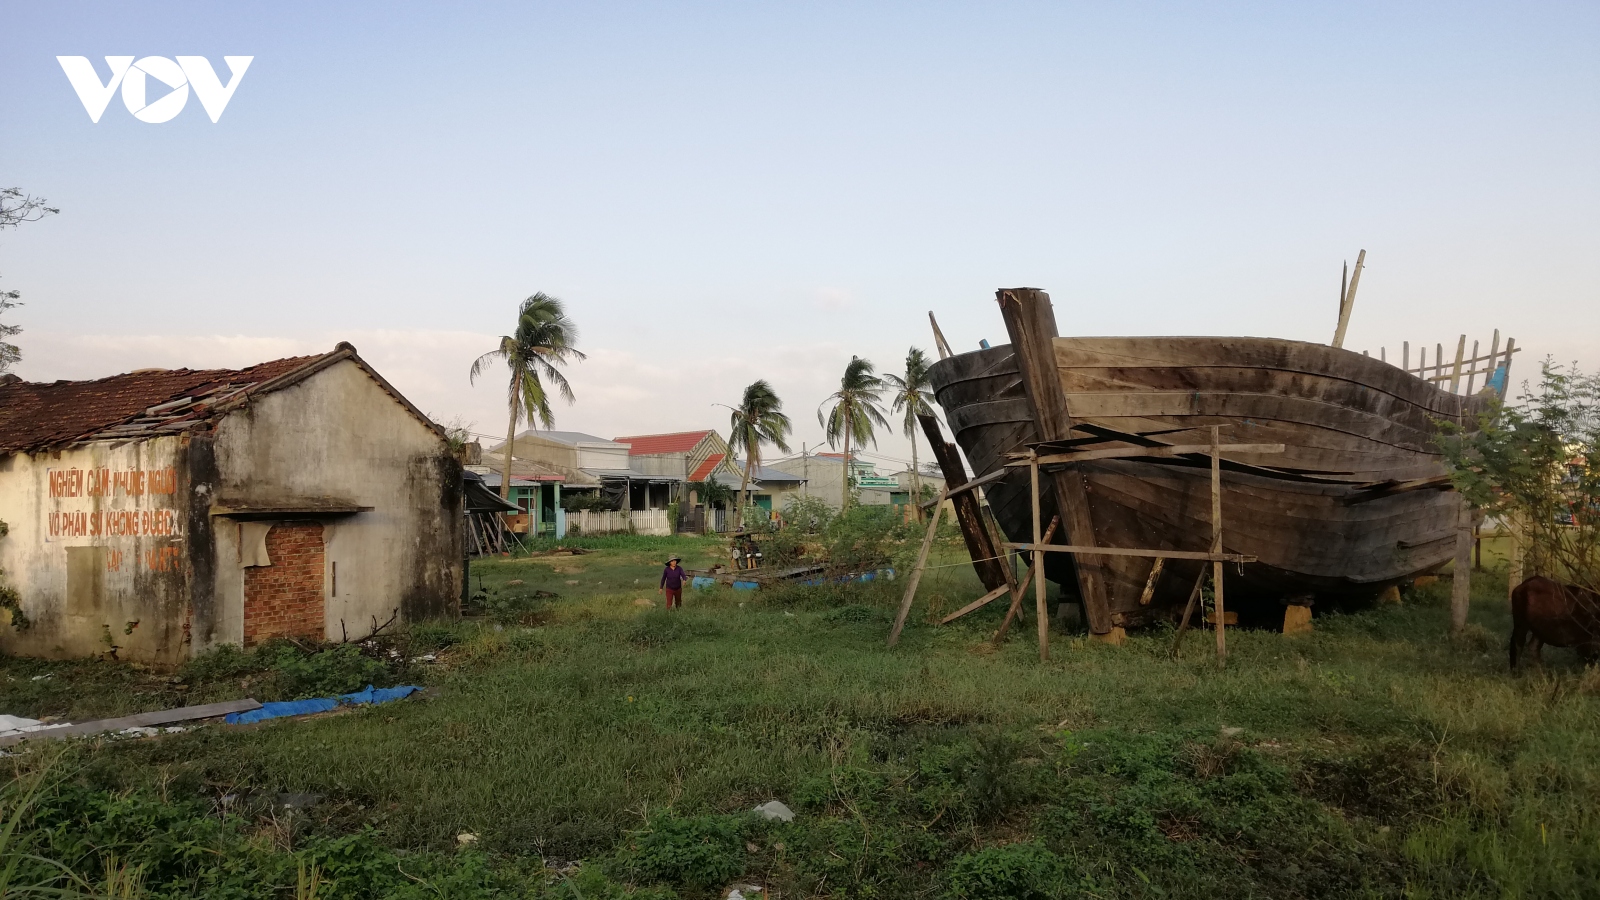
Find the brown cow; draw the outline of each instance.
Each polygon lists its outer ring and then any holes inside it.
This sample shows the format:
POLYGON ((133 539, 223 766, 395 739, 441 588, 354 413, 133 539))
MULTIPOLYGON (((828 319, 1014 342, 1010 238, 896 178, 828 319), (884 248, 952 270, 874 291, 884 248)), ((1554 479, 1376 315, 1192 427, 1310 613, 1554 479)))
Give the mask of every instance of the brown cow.
POLYGON ((1561 647, 1575 647, 1585 660, 1592 661, 1600 656, 1600 594, 1580 587, 1562 584, 1542 576, 1533 576, 1513 589, 1511 603, 1513 627, 1510 645, 1510 664, 1513 671, 1517 668, 1519 651, 1532 636, 1532 655, 1536 663, 1542 665, 1541 648, 1545 644, 1561 647))

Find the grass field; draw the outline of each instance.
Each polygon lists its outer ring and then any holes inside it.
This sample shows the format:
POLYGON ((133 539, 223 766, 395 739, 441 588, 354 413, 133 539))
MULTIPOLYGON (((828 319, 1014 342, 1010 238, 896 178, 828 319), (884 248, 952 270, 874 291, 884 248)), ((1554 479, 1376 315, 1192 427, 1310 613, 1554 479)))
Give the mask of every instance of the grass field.
MULTIPOLYGON (((933 570, 901 646, 885 649, 896 584, 693 594, 678 614, 651 607, 661 557, 678 551, 691 567, 720 560, 720 545, 689 538, 592 539, 590 554, 486 561, 473 566, 486 615, 470 622, 417 626, 363 655, 235 654, 170 675, 101 662, 0 664, 0 712, 82 717, 236 696, 292 696, 354 678, 427 683, 426 697, 349 713, 242 728, 213 727, 146 740, 86 742, 12 757, 11 811, 31 784, 39 791, 4 852, 30 851, 69 865, 98 890, 117 878, 138 880, 146 896, 283 897, 345 897, 721 897, 737 881, 764 885, 773 897, 1594 897, 1600 890, 1600 679, 1562 650, 1547 651, 1547 670, 1514 677, 1506 672, 1504 574, 1479 573, 1467 637, 1446 640, 1448 580, 1408 594, 1403 605, 1318 619, 1312 635, 1232 632, 1228 667, 1219 671, 1201 634, 1180 661, 1168 659, 1171 631, 1139 633, 1118 649, 1059 634, 1051 663, 1039 664, 1027 621, 998 652, 986 644, 1002 610, 992 608, 944 629, 926 624, 929 607, 949 609, 979 593, 968 566, 933 570), (773 798, 795 809, 793 823, 765 822, 748 811, 773 798), (320 795, 307 809, 283 810, 283 793, 320 795)), ((959 550, 947 543, 935 562, 956 562, 959 550)))

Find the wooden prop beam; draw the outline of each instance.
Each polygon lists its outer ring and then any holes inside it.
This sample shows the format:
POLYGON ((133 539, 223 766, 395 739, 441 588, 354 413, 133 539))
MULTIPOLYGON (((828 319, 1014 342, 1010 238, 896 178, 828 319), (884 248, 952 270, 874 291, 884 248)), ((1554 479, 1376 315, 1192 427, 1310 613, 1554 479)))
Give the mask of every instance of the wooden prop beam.
POLYGON ((1027 552, 1062 552, 1080 555, 1125 556, 1209 561, 1216 562, 1252 563, 1259 561, 1257 556, 1233 553, 1216 553, 1195 551, 1155 550, 1090 546, 1019 543, 1009 542, 1003 545, 1006 549, 1027 552))
POLYGON ((961 490, 969 485, 966 469, 955 446, 945 441, 938 420, 930 415, 919 415, 918 419, 946 481, 945 492, 939 500, 950 499, 955 508, 955 515, 977 574, 986 590, 994 590, 1008 584, 1007 573, 999 558, 1001 554, 983 524, 979 501, 971 489, 961 490))
MULTIPOLYGON (((1010 585, 1005 585, 989 592, 977 600, 941 619, 939 624, 943 625, 948 624, 983 607, 1011 590, 1010 585)), ((1024 584, 1031 576, 1031 570, 1024 579, 1024 584)))
POLYGON ((1179 655, 1182 641, 1188 628, 1205 580, 1208 574, 1207 568, 1202 565, 1195 581, 1184 609, 1171 651, 1172 658, 1177 659, 1179 655))
MULTIPOLYGON (((946 491, 945 498, 953 498, 963 493, 968 492, 992 483, 1005 477, 1011 473, 1001 469, 971 481, 967 482, 959 487, 946 491)), ((926 510, 942 500, 934 499, 920 505, 926 510)))
MULTIPOLYGON (((1217 654, 1219 665, 1225 663, 1227 653, 1225 631, 1226 615, 1224 601, 1223 560, 1219 558, 1223 551, 1220 461, 1220 426, 1212 425, 1211 430, 1211 506, 1212 534, 1211 551, 1213 555, 1212 572, 1216 626, 1217 654)), ((1359 278, 1361 259, 1358 259, 1355 277, 1359 278)), ((1352 294, 1355 286, 1354 281, 1351 286, 1352 294)))
POLYGON ((917 561, 909 577, 906 589, 887 643, 891 647, 896 645, 904 626, 922 575, 926 567, 927 560, 943 510, 943 503, 936 506, 918 554, 917 561))
POLYGON ((1346 334, 1361 273, 1364 266, 1365 249, 1359 251, 1358 258, 1347 288, 1342 293, 1338 322, 1332 344, 1336 348, 1342 348, 1344 343, 1346 334))
MULTIPOLYGON (((1031 287, 998 290, 997 296, 1038 435, 1041 441, 1071 440, 1073 424, 1055 357, 1054 340, 1059 334, 1048 293, 1031 287)), ((1097 542, 1083 474, 1075 464, 1050 473, 1057 506, 1069 543, 1090 547, 1097 542)), ((1113 628, 1108 600, 1107 577, 1100 563, 1078 559, 1075 566, 1079 588, 1091 634, 1109 635, 1113 628)))
MULTIPOLYGON (((1027 587, 1035 574, 1035 566, 1030 566, 1022 581, 1012 589, 1012 601, 1007 613, 992 640, 996 646, 1003 640, 1012 622, 1019 614, 1022 601, 1027 587)), ((1048 543, 1055 534, 1059 526, 1060 520, 1059 515, 1054 517, 1044 533, 1043 541, 1048 543)))
POLYGON ((946 340, 938 324, 933 312, 930 310, 928 314, 935 339, 936 349, 941 360, 945 359, 953 355, 951 349, 946 340))

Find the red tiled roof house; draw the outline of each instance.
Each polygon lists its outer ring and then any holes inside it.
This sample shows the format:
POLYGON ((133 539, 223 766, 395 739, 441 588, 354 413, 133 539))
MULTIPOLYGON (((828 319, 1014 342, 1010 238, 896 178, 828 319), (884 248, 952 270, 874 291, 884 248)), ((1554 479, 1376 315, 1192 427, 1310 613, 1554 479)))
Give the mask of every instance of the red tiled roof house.
POLYGON ((345 344, 327 354, 278 360, 238 370, 144 370, 92 381, 35 383, 0 375, 0 518, 9 528, 0 542, 0 577, 21 596, 16 611, 0 611, 0 652, 56 657, 110 654, 169 666, 222 643, 250 645, 281 636, 314 639, 364 638, 380 624, 453 612, 462 577, 462 474, 441 431, 345 344))

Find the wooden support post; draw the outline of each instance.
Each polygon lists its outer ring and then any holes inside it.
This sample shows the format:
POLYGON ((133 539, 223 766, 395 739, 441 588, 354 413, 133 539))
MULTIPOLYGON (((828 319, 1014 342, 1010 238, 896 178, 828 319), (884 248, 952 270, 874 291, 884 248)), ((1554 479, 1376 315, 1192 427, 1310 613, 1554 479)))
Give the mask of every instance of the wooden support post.
POLYGON ((1409 371, 1409 342, 1405 340, 1402 344, 1402 369, 1409 371))
POLYGON ((1499 396, 1503 400, 1511 385, 1510 378, 1510 373, 1514 350, 1515 340, 1508 337, 1507 340, 1504 353, 1505 365, 1505 371, 1504 380, 1500 389, 1499 396))
POLYGON ((1442 343, 1436 343, 1434 372, 1432 380, 1436 387, 1442 379, 1443 369, 1443 347, 1442 343))
MULTIPOLYGON (((1018 616, 1026 590, 1036 573, 1035 567, 1031 565, 1019 584, 1012 587, 1012 600, 1005 617, 991 640, 997 646, 1004 638, 1013 620, 1018 616)), ((1059 515, 1054 517, 1044 533, 1043 543, 1049 543, 1058 528, 1060 520, 1059 515)))
POLYGON ((1469 396, 1472 395, 1476 376, 1478 372, 1476 365, 1479 355, 1480 342, 1474 339, 1471 356, 1472 363, 1468 364, 1467 383, 1465 395, 1469 396))
MULTIPOLYGON (((1211 488, 1212 534, 1211 553, 1222 554, 1220 454, 1220 426, 1212 425, 1211 430, 1211 488)), ((1226 645, 1226 616, 1224 598, 1223 569, 1224 564, 1220 559, 1212 561, 1217 656, 1219 664, 1225 664, 1227 652, 1226 645)))
POLYGON ((937 504, 918 554, 917 561, 909 577, 905 593, 888 640, 888 646, 893 647, 897 643, 912 605, 919 582, 925 568, 927 560, 942 514, 944 503, 937 504))
POLYGON ((1459 637, 1467 623, 1470 599, 1473 514, 1470 504, 1461 496, 1457 527, 1455 559, 1453 563, 1451 609, 1451 634, 1459 637))
POLYGON ((1332 345, 1335 349, 1343 347, 1346 334, 1361 273, 1364 266, 1365 250, 1361 249, 1354 270, 1351 276, 1348 287, 1343 293, 1341 300, 1338 323, 1332 345))
MULTIPOLYGON (((1071 439, 1073 424, 1053 349, 1058 328, 1047 292, 1031 288, 998 290, 998 299, 1040 441, 1057 441, 1071 439)), ((1069 544, 1093 547, 1097 542, 1085 478, 1078 464, 1062 466, 1051 474, 1056 505, 1069 544)), ((1113 628, 1109 606, 1106 572, 1097 557, 1081 555, 1074 556, 1074 566, 1090 632, 1097 636, 1112 634, 1113 628)))
POLYGON ((928 314, 935 339, 936 349, 941 360, 945 359, 953 355, 951 350, 937 322, 933 312, 930 310, 928 314))
MULTIPOLYGON (((1049 658, 1049 624, 1046 594, 1046 580, 1044 576, 1044 553, 1036 549, 1033 556, 1036 575, 1034 583, 1036 598, 1036 613, 1040 660, 1045 663, 1049 658)), ((1041 501, 1037 452, 1032 450, 1030 462, 1030 478, 1032 501, 1032 534, 1035 545, 1042 544, 1041 501)))
POLYGON ((1460 382, 1463 362, 1465 355, 1466 334, 1462 334, 1459 339, 1450 385, 1450 393, 1459 394, 1460 382))
POLYGON ((1194 610, 1201 595, 1202 588, 1207 575, 1207 568, 1203 563, 1200 568, 1185 607, 1171 651, 1172 658, 1178 658, 1183 638, 1189 626, 1194 610))
POLYGON ((962 535, 975 569, 986 590, 993 590, 1010 583, 1002 559, 998 558, 1002 552, 984 525, 979 500, 973 490, 955 492, 969 481, 957 447, 945 441, 937 418, 930 415, 919 415, 918 420, 929 442, 944 478, 962 535))
POLYGON ((1140 606, 1147 606, 1151 601, 1157 583, 1164 567, 1165 559, 1158 557, 1153 564, 1145 586, 1140 596, 1140 606))

